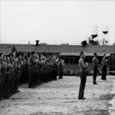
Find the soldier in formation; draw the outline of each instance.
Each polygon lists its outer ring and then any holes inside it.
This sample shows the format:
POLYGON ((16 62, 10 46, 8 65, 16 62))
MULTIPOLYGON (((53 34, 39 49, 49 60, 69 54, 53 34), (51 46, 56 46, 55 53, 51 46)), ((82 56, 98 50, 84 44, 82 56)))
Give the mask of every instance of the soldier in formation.
POLYGON ((39 70, 38 70, 39 58, 38 54, 37 54, 33 51, 31 54, 30 58, 28 64, 29 62, 30 67, 29 78, 29 82, 28 86, 29 88, 33 87, 33 84, 34 86, 36 79, 37 81, 37 75, 38 71, 41 71, 39 70))
POLYGON ((94 56, 92 60, 93 66, 93 84, 96 85, 97 84, 96 80, 98 71, 98 62, 99 62, 97 57, 97 53, 95 51, 94 56))
POLYGON ((58 75, 59 74, 59 78, 63 78, 63 68, 64 62, 61 60, 59 60, 59 57, 55 56, 49 56, 47 57, 41 54, 39 55, 33 51, 31 54, 29 54, 23 55, 25 54, 12 53, 9 55, 1 55, 0 58, 0 81, 3 81, 1 82, 0 83, 0 98, 5 98, 12 94, 18 91, 18 88, 19 84, 26 83, 28 83, 28 87, 30 88, 35 86, 36 83, 39 84, 43 82, 51 81, 52 80, 56 80, 58 75), (58 72, 59 70, 59 73, 58 72))
POLYGON ((0 98, 6 98, 8 97, 15 92, 18 92, 18 87, 19 75, 19 71, 18 71, 20 67, 20 65, 17 57, 13 55, 7 56, 6 56, 2 54, 0 57, 0 82, 1 80, 0 85, 0 98))
POLYGON ((30 70, 29 71, 29 80, 28 87, 31 88, 35 86, 36 84, 40 84, 40 83, 49 81, 54 80, 56 80, 58 75, 59 75, 59 78, 63 78, 63 62, 61 59, 60 61, 58 57, 54 55, 55 56, 49 56, 47 57, 41 54, 39 55, 33 51, 31 54, 31 56, 30 56, 28 61, 30 70))

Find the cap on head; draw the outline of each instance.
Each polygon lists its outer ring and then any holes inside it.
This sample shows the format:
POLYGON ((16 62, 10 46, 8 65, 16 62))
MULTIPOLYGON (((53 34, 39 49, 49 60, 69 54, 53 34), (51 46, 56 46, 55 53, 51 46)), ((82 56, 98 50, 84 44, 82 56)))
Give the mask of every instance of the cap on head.
POLYGON ((34 52, 33 50, 31 53, 32 55, 36 53, 34 52))
POLYGON ((94 56, 97 56, 97 54, 98 53, 94 52, 94 56))
POLYGON ((80 54, 81 57, 84 53, 84 51, 81 51, 80 54))
POLYGON ((105 57, 106 55, 107 54, 102 55, 105 57))

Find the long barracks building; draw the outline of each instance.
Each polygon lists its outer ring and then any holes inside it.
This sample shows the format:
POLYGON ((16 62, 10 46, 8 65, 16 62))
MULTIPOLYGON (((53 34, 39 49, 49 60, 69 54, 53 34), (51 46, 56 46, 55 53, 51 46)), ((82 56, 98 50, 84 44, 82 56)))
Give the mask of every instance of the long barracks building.
POLYGON ((48 55, 57 55, 61 57, 63 60, 64 58, 65 66, 65 74, 69 74, 73 75, 77 73, 78 73, 78 63, 79 55, 80 51, 84 51, 86 52, 87 60, 90 66, 89 67, 90 71, 92 71, 92 64, 91 64, 94 51, 95 52, 97 52, 100 65, 100 70, 101 68, 101 63, 102 57, 104 53, 108 56, 109 60, 109 71, 115 71, 115 46, 110 46, 104 45, 106 46, 102 46, 96 45, 98 46, 93 45, 89 45, 85 47, 83 47, 79 45, 52 45, 40 44, 36 45, 20 44, 0 44, 0 54, 2 54, 2 53, 6 55, 10 53, 13 46, 15 46, 15 47, 17 51, 17 52, 22 53, 28 53, 34 51, 40 54, 43 54, 47 56, 48 55))

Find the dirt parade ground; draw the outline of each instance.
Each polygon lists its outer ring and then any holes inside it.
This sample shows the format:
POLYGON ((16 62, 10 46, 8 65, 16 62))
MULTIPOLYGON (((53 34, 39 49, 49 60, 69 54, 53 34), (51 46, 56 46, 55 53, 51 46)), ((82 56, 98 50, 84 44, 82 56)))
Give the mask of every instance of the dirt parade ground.
POLYGON ((0 101, 0 115, 115 115, 115 104, 114 106, 115 98, 115 84, 114 86, 115 80, 115 76, 107 76, 107 81, 102 81, 100 76, 98 76, 97 81, 98 85, 93 85, 92 82, 92 77, 90 76, 87 77, 87 81, 86 85, 85 94, 86 100, 78 100, 78 96, 79 86, 80 81, 79 77, 71 76, 67 76, 62 79, 54 81, 53 81, 43 84, 35 88, 28 89, 27 85, 24 85, 19 88, 19 92, 8 99, 0 101))

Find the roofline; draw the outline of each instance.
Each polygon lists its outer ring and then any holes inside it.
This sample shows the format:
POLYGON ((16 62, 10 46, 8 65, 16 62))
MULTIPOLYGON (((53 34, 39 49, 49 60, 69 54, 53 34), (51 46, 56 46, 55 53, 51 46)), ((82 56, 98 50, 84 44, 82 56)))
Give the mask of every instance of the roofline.
MULTIPOLYGON (((71 44, 67 45, 55 44, 40 44, 38 45, 45 46, 76 46, 83 47, 80 45, 73 45, 71 44)), ((40 47, 35 45, 37 44, 16 44, 12 43, 14 44, 8 43, 0 43, 0 45, 11 45, 9 46, 13 45, 12 46, 22 45, 25 46, 23 45, 29 46, 33 46, 40 47)), ((93 47, 98 47, 96 46, 101 47, 115 47, 114 45, 88 45, 85 47, 82 48, 93 47)))

